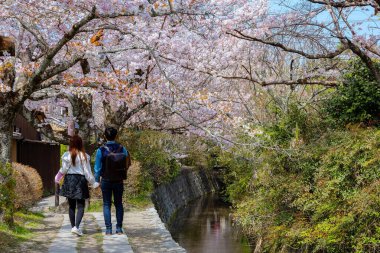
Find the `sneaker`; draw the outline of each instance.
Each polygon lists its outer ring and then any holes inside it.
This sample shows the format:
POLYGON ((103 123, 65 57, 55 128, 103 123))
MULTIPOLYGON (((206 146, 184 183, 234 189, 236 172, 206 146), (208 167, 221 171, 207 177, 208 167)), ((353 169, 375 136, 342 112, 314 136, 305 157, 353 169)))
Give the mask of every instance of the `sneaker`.
POLYGON ((105 235, 112 235, 112 229, 106 229, 105 235))
POLYGON ((83 235, 82 231, 75 226, 74 226, 71 231, 72 233, 77 235, 78 236, 82 236, 83 235))
POLYGON ((124 234, 124 232, 122 228, 117 228, 116 230, 116 234, 120 235, 124 234))

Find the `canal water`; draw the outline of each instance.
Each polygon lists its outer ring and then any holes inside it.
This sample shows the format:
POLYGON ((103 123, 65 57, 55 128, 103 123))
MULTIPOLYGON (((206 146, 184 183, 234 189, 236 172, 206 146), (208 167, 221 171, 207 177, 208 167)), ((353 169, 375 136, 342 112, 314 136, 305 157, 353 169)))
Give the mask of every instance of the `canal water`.
POLYGON ((185 207, 179 210, 176 215, 172 220, 169 229, 174 240, 180 244, 188 253, 250 253, 252 251, 248 243, 235 227, 233 225, 232 220, 229 214, 231 211, 228 205, 222 201, 215 195, 210 195, 194 201, 185 207))

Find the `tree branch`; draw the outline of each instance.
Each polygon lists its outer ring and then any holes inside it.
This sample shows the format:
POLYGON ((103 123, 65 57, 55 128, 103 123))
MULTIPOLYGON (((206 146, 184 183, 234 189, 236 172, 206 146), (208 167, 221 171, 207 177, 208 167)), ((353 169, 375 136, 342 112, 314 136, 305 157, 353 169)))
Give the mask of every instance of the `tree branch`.
POLYGON ((76 55, 71 59, 68 61, 62 62, 52 66, 47 69, 46 69, 45 73, 41 76, 41 82, 43 82, 61 73, 70 68, 80 61, 80 60, 84 58, 84 54, 80 55, 76 55))
POLYGON ((43 80, 42 76, 46 70, 50 65, 52 61, 55 56, 61 49, 67 43, 80 31, 80 28, 84 26, 96 17, 96 7, 94 6, 89 14, 72 26, 71 30, 66 33, 58 42, 54 47, 49 49, 40 66, 34 73, 27 86, 24 92, 24 99, 26 99, 29 95, 33 93, 39 83, 43 80))
POLYGON ((13 17, 21 24, 21 26, 31 34, 34 36, 37 41, 45 51, 47 48, 48 50, 49 46, 48 44, 43 37, 39 32, 39 31, 33 28, 28 24, 24 22, 21 18, 17 17, 13 17))
POLYGON ((359 0, 347 1, 335 1, 317 0, 308 0, 309 2, 314 3, 325 5, 331 5, 332 7, 341 8, 360 7, 366 6, 370 6, 374 8, 378 8, 380 3, 380 1, 378 0, 375 1, 377 2, 372 1, 368 1, 362 0, 364 1, 359 0))
POLYGON ((287 52, 295 53, 303 56, 309 59, 331 59, 343 53, 347 48, 346 44, 339 47, 339 48, 332 52, 325 53, 321 54, 309 54, 303 51, 288 47, 283 44, 279 42, 271 41, 258 38, 246 35, 241 32, 237 30, 233 30, 239 35, 229 32, 226 33, 237 38, 255 42, 259 42, 268 45, 276 47, 281 49, 287 52))
POLYGON ((380 85, 380 72, 378 68, 375 65, 371 58, 361 50, 359 46, 355 45, 352 41, 347 38, 347 43, 352 52, 359 56, 360 59, 365 63, 369 70, 373 73, 378 84, 380 85))
MULTIPOLYGON (((252 82, 258 84, 262 86, 281 85, 320 85, 328 87, 335 87, 340 83, 337 81, 315 80, 312 79, 312 77, 306 78, 302 78, 295 80, 280 80, 268 82, 262 81, 255 79, 252 75, 246 76, 232 76, 220 75, 216 75, 216 77, 218 77, 229 80, 243 80, 252 82)), ((160 57, 166 60, 177 63, 177 61, 173 59, 160 55, 160 57)), ((179 66, 183 68, 192 71, 196 70, 194 68, 182 65, 179 66)), ((199 72, 210 76, 214 76, 215 75, 207 71, 199 71, 199 72)), ((316 76, 313 78, 318 78, 321 76, 316 76)))

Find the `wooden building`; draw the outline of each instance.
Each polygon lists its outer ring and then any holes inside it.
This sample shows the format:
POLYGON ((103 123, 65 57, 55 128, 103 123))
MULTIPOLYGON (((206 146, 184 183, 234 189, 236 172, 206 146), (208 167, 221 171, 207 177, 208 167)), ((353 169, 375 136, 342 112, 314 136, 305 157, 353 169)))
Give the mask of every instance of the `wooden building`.
POLYGON ((11 161, 20 163, 35 168, 42 178, 44 190, 45 194, 54 193, 55 186, 54 177, 58 170, 60 165, 60 145, 57 143, 42 141, 40 133, 32 126, 31 126, 27 120, 20 115, 18 115, 16 119, 14 127, 11 151, 11 161))

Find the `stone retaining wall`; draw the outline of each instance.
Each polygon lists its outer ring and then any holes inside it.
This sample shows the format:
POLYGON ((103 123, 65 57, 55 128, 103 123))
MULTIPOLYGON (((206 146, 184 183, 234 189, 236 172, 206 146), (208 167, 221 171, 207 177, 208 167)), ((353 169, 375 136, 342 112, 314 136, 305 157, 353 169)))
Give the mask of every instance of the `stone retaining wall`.
POLYGON ((173 214, 180 208, 186 205, 191 201, 211 192, 217 191, 219 187, 217 181, 211 173, 201 170, 194 171, 190 169, 183 168, 180 175, 170 183, 157 187, 151 197, 158 213, 164 223, 168 223, 173 214))

